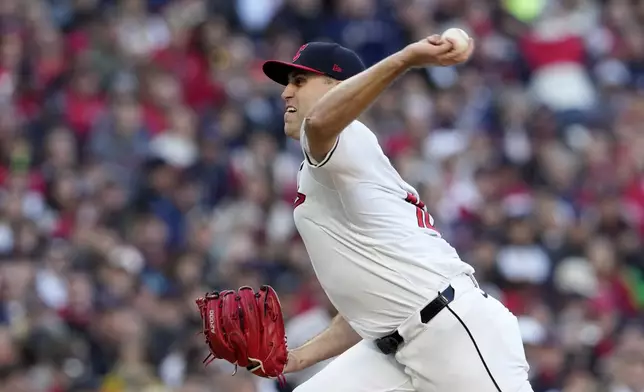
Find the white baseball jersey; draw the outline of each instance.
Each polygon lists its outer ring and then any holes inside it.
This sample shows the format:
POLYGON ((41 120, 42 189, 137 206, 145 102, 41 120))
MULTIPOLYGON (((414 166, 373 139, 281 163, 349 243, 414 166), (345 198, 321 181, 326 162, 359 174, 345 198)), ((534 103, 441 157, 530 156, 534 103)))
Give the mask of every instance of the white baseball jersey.
POLYGON ((298 196, 295 202, 294 217, 296 225, 311 259, 314 270, 324 290, 337 310, 363 338, 373 339, 390 333, 414 312, 426 305, 453 277, 463 273, 474 273, 473 268, 461 260, 454 248, 447 243, 433 226, 433 219, 419 197, 417 191, 402 179, 383 152, 374 134, 362 122, 354 121, 339 136, 334 146, 324 159, 318 162, 310 156, 304 128, 301 133, 301 142, 305 157, 298 176, 298 196))

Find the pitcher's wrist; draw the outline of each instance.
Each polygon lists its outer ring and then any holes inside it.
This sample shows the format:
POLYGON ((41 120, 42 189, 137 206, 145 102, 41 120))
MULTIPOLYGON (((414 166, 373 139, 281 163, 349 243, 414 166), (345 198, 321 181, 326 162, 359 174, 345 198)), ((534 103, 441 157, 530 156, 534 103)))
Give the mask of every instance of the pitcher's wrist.
POLYGON ((288 356, 287 364, 285 368, 285 373, 290 373, 297 372, 306 368, 307 367, 313 365, 307 365, 304 361, 302 357, 301 353, 296 350, 290 350, 288 356))

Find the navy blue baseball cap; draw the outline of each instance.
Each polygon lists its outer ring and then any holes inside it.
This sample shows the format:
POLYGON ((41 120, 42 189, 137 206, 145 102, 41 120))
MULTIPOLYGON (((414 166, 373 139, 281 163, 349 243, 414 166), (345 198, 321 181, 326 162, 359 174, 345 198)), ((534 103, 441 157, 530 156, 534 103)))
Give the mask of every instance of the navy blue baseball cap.
POLYGON ((262 67, 263 71, 269 78, 278 83, 285 86, 288 84, 288 75, 295 70, 300 70, 328 76, 337 80, 345 80, 363 71, 365 67, 359 56, 353 51, 335 43, 317 42, 311 42, 301 46, 293 58, 291 62, 287 62, 275 60, 270 60, 265 62, 262 67))

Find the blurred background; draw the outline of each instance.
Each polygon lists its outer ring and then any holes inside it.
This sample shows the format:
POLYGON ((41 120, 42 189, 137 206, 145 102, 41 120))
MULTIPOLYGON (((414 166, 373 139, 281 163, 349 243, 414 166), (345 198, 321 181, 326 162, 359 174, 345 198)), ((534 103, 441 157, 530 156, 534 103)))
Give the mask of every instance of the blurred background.
MULTIPOLYGON (((290 60, 302 43, 312 40, 333 40, 358 51, 368 66, 417 39, 453 27, 462 27, 476 39, 477 50, 466 66, 410 71, 362 118, 378 135, 384 149, 405 179, 421 191, 443 234, 475 268, 484 287, 519 316, 535 392, 644 392, 644 253, 644 1, 628 0, 0 0, 0 392, 277 392, 276 382, 238 373, 218 360, 205 369, 201 362, 206 354, 194 300, 208 290, 272 283, 285 306, 290 347, 296 347, 323 330, 334 313, 316 282, 292 220, 296 174, 302 158, 298 143, 284 139, 281 88, 262 75, 261 64, 267 58, 290 60)), ((318 371, 323 365, 289 377, 288 391, 318 371)))

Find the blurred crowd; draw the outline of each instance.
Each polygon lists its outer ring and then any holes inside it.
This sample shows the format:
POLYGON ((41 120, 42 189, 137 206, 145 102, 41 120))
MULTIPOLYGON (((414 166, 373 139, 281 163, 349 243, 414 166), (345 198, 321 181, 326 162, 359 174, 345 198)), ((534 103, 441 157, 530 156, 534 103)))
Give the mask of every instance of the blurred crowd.
POLYGON ((475 268, 486 291, 504 302, 519 318, 535 392, 644 392, 644 383, 644 37, 644 0, 0 0, 0 392, 274 392, 291 390, 325 365, 289 376, 287 387, 238 371, 218 361, 204 368, 205 347, 194 299, 210 290, 268 283, 276 288, 284 306, 290 347, 298 346, 324 329, 335 312, 316 282, 292 219, 296 174, 302 158, 298 143, 283 137, 281 89, 260 72, 264 58, 290 59, 304 41, 332 40, 356 50, 368 66, 413 41, 451 27, 462 27, 477 40, 474 57, 462 67, 421 69, 404 75, 362 118, 379 136, 383 148, 404 178, 421 191, 443 234, 475 268))

